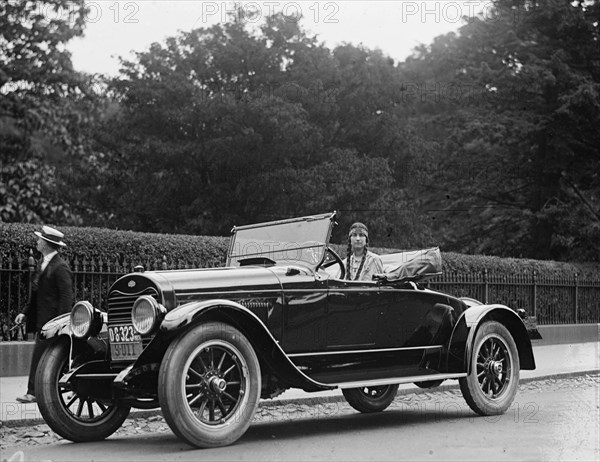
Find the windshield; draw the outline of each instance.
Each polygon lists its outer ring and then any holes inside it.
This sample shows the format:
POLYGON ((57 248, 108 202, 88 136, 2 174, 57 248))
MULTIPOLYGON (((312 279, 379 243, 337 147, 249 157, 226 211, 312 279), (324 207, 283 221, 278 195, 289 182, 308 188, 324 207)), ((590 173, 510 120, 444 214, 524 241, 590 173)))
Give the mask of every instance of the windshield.
POLYGON ((239 266, 242 260, 266 258, 277 263, 304 263, 314 268, 323 258, 326 246, 329 239, 335 213, 328 213, 319 215, 245 226, 235 227, 227 259, 227 266, 239 266))

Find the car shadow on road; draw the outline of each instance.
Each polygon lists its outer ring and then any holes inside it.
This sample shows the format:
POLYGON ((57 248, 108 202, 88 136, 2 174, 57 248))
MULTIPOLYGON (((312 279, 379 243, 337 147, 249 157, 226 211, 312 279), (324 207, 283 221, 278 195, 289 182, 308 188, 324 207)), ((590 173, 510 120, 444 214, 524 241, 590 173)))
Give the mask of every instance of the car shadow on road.
POLYGON ((401 428, 406 425, 410 426, 438 422, 456 421, 465 419, 470 420, 479 418, 472 411, 457 404, 450 405, 433 402, 421 403, 398 409, 390 409, 378 413, 364 414, 353 412, 340 414, 325 412, 308 417, 295 417, 290 414, 287 418, 275 420, 271 422, 266 421, 254 423, 249 429, 242 439, 247 442, 258 441, 275 437, 281 439, 320 435, 325 436, 330 433, 338 434, 346 430, 351 431, 359 430, 362 432, 375 431, 385 428, 401 428))
MULTIPOLYGON (((387 410, 379 413, 363 414, 345 409, 343 405, 338 408, 311 408, 312 413, 309 417, 291 411, 286 414, 266 418, 256 419, 245 434, 233 445, 227 448, 209 449, 201 449, 193 448, 177 438, 170 430, 123 435, 116 434, 101 442, 87 443, 60 443, 52 446, 51 451, 60 450, 61 459, 70 461, 69 452, 74 457, 76 452, 85 451, 86 454, 119 455, 115 460, 127 460, 143 454, 152 454, 153 460, 169 454, 185 452, 189 456, 191 451, 202 451, 202 458, 211 454, 221 457, 234 456, 241 450, 261 451, 265 450, 265 443, 276 442, 281 445, 304 438, 349 435, 359 431, 364 438, 369 432, 400 429, 406 426, 410 427, 478 418, 472 411, 455 403, 449 405, 446 401, 445 406, 432 400, 425 403, 387 410)), ((51 460, 52 453, 46 453, 51 460)))

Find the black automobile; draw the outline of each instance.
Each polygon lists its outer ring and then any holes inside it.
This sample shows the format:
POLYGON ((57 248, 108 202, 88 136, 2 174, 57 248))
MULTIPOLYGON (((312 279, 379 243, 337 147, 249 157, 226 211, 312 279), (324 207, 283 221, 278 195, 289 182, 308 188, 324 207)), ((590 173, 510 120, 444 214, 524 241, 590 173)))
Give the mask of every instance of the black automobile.
POLYGON ((292 387, 311 392, 339 388, 350 405, 361 412, 380 412, 391 404, 400 383, 415 383, 422 387, 434 387, 446 380, 457 380, 468 405, 479 415, 501 414, 510 407, 518 387, 520 369, 536 368, 530 338, 520 314, 501 304, 485 305, 425 288, 421 281, 442 271, 439 248, 381 256, 386 270, 372 281, 344 280, 344 262, 329 244, 335 212, 234 228, 225 268, 160 271, 137 271, 117 279, 107 294, 107 313, 85 301, 76 302, 71 313, 54 319, 45 326, 42 335, 50 341, 38 369, 35 385, 39 408, 48 425, 63 438, 78 442, 104 439, 119 429, 132 408, 160 408, 174 434, 197 448, 230 445, 245 433, 261 399, 269 399, 292 387))

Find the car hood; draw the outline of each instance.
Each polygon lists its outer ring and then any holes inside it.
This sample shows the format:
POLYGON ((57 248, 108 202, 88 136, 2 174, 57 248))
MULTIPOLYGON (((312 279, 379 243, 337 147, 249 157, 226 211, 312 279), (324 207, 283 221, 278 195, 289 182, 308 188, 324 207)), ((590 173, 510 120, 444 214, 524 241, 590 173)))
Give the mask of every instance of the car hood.
POLYGON ((250 266, 246 267, 231 267, 219 268, 140 272, 128 274, 117 280, 110 289, 109 294, 115 292, 132 295, 146 293, 147 289, 154 288, 159 294, 159 301, 170 309, 191 298, 200 298, 217 297, 224 294, 241 293, 252 291, 281 291, 281 283, 274 269, 257 266, 250 266))

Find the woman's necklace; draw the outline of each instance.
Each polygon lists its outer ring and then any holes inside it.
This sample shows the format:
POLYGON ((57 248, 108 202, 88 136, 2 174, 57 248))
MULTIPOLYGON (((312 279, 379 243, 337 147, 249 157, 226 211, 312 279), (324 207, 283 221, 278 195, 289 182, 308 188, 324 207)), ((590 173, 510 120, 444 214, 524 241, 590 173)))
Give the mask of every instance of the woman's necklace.
POLYGON ((349 272, 350 274, 350 269, 354 270, 358 265, 358 268, 355 274, 354 278, 348 278, 354 280, 358 280, 366 259, 366 252, 365 252, 360 260, 356 258, 354 254, 352 254, 350 260, 350 264, 351 268, 349 268, 349 272))

